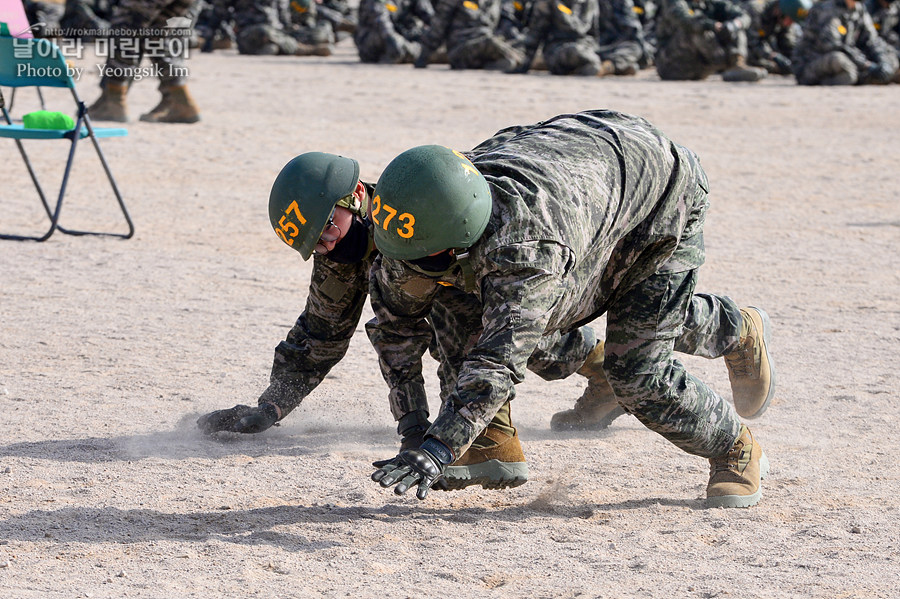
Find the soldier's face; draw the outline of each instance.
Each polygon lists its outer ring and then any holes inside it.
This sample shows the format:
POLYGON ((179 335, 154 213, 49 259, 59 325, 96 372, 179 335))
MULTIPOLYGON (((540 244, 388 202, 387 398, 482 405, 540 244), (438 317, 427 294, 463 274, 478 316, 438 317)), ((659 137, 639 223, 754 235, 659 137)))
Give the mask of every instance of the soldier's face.
POLYGON ((315 252, 321 254, 326 254, 334 248, 344 237, 349 230, 353 217, 353 213, 348 209, 341 207, 336 207, 331 219, 325 229, 315 248, 315 252))
POLYGON ((855 8, 856 4, 856 0, 844 0, 846 6, 849 10, 853 10, 855 8))

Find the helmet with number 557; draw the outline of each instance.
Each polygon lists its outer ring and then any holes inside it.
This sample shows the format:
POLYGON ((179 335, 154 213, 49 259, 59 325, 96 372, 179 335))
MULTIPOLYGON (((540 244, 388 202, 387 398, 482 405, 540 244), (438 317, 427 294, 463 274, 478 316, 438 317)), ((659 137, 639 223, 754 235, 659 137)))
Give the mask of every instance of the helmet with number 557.
POLYGON ((375 243, 379 251, 389 258, 405 260, 414 260, 451 248, 467 248, 477 241, 487 226, 492 207, 491 192, 486 180, 468 159, 459 152, 437 145, 423 145, 403 152, 388 165, 377 182, 372 207, 375 243))
POLYGON ((271 225, 281 240, 300 253, 304 260, 309 260, 336 206, 340 205, 358 213, 366 210, 352 195, 359 180, 359 163, 351 158, 320 152, 308 152, 295 157, 282 168, 271 189, 269 200, 269 214, 271 225))

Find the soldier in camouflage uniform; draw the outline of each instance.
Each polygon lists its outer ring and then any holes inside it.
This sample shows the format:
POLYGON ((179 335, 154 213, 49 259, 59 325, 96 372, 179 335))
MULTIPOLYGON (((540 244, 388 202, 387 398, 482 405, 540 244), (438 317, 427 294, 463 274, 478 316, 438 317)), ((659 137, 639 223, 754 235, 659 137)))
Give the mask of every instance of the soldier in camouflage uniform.
POLYGON ((822 0, 812 6, 803 28, 803 33, 792 57, 793 67, 798 83, 802 85, 844 85, 889 83, 898 71, 898 56, 877 33, 871 17, 862 3, 855 0, 822 0))
MULTIPOLYGON (((135 77, 128 74, 138 68, 145 53, 149 56, 159 75, 160 102, 149 112, 141 116, 140 120, 145 122, 194 123, 200 120, 199 111, 187 88, 183 55, 187 50, 187 39, 183 45, 182 52, 173 52, 177 45, 166 43, 158 44, 164 40, 141 37, 135 33, 131 38, 138 41, 139 50, 124 49, 120 42, 122 37, 110 40, 109 54, 101 83, 102 95, 89 109, 93 119, 127 122, 126 95, 135 77), (153 52, 145 51, 154 42, 153 52)), ((114 8, 111 24, 113 30, 165 29, 170 18, 187 18, 195 0, 120 0, 114 8)))
POLYGON ((332 53, 333 33, 329 38, 330 30, 322 35, 317 28, 316 7, 314 0, 232 0, 236 39, 239 53, 251 55, 292 55, 301 56, 316 55, 327 56, 332 53))
POLYGON ((524 62, 509 72, 516 73, 526 73, 530 68, 537 52, 542 46, 544 60, 551 74, 561 75, 603 76, 612 73, 612 62, 603 64, 597 53, 597 44, 593 35, 598 15, 598 0, 535 0, 527 20, 523 47, 525 52, 524 62))
POLYGON ((417 68, 426 68, 432 56, 442 45, 446 46, 448 63, 452 69, 484 69, 508 71, 523 62, 523 54, 497 33, 501 12, 501 0, 437 0, 434 6, 435 13, 421 40, 421 51, 413 66, 417 68))
POLYGON ((805 19, 812 5, 812 0, 748 0, 744 5, 752 20, 748 38, 748 64, 764 68, 771 74, 791 75, 792 71, 790 58, 802 34, 800 23, 805 19))
POLYGON ((758 81, 767 75, 764 69, 746 66, 747 50, 747 30, 750 24, 750 16, 732 0, 662 0, 657 21, 657 51, 655 59, 657 71, 663 80, 702 80, 715 73, 721 72, 725 81, 758 81))
POLYGON ((433 9, 429 0, 361 0, 358 11, 358 24, 353 38, 361 61, 365 63, 412 63, 418 58, 421 49, 419 41, 426 25, 430 22, 433 13, 433 9))
POLYGON ((497 27, 497 33, 504 39, 508 41, 515 47, 520 47, 524 42, 526 24, 533 0, 501 0, 501 15, 499 23, 497 27))
POLYGON ((758 308, 741 309, 728 297, 694 293, 698 269, 704 260, 703 229, 707 205, 708 182, 695 153, 671 141, 644 119, 610 111, 598 110, 553 118, 535 125, 506 129, 465 155, 441 146, 419 146, 401 154, 386 167, 376 185, 375 242, 382 255, 373 268, 370 291, 376 326, 387 336, 402 337, 415 329, 433 301, 433 292, 419 294, 403 284, 411 276, 409 262, 449 254, 458 264, 455 286, 472 290, 481 299, 483 331, 462 366, 457 383, 418 449, 405 450, 371 477, 401 494, 417 484, 419 500, 484 428, 499 407, 515 397, 514 385, 523 380, 525 363, 542 335, 567 332, 607 314, 604 371, 620 404, 644 424, 688 453, 708 458, 712 469, 706 499, 712 506, 745 507, 757 503, 768 464, 758 443, 737 415, 756 416, 770 403, 774 390, 774 373, 769 355, 770 327, 766 314, 758 308), (672 355, 678 345, 696 355, 724 357, 730 373, 735 408, 689 372, 672 355))
POLYGON ((634 75, 642 68, 652 64, 654 50, 644 37, 643 26, 639 18, 632 0, 599 0, 599 13, 595 35, 598 45, 598 53, 601 59, 612 63, 615 75, 634 75))
MULTIPOLYGON (((879 34, 896 53, 900 58, 900 0, 869 0, 867 4, 867 9, 870 13, 872 17, 874 27, 879 34)), ((900 83, 900 70, 894 77, 893 82, 900 83)))
MULTIPOLYGON (((373 223, 367 209, 373 197, 373 185, 358 180, 359 165, 351 159, 328 154, 308 153, 295 158, 284 168, 274 184, 270 200, 270 217, 277 234, 306 259, 316 252, 306 306, 285 340, 277 345, 269 386, 259 397, 257 407, 241 405, 207 414, 198 419, 198 427, 207 434, 219 432, 256 433, 267 429, 293 411, 345 355, 368 296, 369 271, 378 254, 372 240, 373 223)), ((429 411, 422 374, 422 356, 429 348, 437 361, 443 398, 455 387, 456 377, 469 346, 477 339, 482 323, 469 317, 479 313, 477 298, 450 286, 439 287, 429 323, 402 345, 392 345, 390 339, 380 338, 380 347, 392 364, 402 359, 409 368, 403 380, 392 382, 389 402, 404 448, 418 447, 429 422, 429 411)), ((465 460, 448 471, 448 486, 452 489, 478 484, 495 488, 519 485, 527 481, 527 466, 507 407, 492 421, 465 460)), ((564 335, 555 332, 540 340, 528 362, 528 368, 546 380, 562 379, 579 370, 599 345, 591 328, 584 326, 564 335)), ((603 411, 604 422, 594 422, 593 428, 603 428, 621 413, 604 378, 589 377, 588 393, 610 398, 613 404, 603 411)), ((407 282, 408 288, 435 287, 434 279, 420 274, 407 282)))

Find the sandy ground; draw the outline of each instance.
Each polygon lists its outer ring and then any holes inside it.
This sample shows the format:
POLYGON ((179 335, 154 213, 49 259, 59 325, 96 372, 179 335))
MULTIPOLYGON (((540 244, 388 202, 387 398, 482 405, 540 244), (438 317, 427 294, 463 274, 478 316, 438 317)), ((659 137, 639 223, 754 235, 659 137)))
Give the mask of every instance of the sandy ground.
MULTIPOLYGON (((193 126, 144 124, 135 119, 156 104, 155 81, 140 81, 131 92, 129 137, 103 143, 137 225, 133 240, 55 235, 47 244, 0 242, 0 596, 5 598, 434 597, 767 597, 890 598, 900 587, 897 439, 900 329, 899 87, 803 88, 777 77, 757 85, 704 82, 662 83, 651 71, 628 79, 598 80, 426 69, 360 65, 347 41, 329 58, 240 57, 232 53, 194 54, 189 63, 203 121, 193 126), (700 288, 764 307, 773 319, 779 387, 773 406, 752 426, 773 463, 760 505, 748 510, 703 509, 707 462, 681 452, 628 416, 599 434, 553 434, 549 416, 571 405, 586 382, 580 377, 548 384, 529 374, 513 407, 533 475, 527 485, 508 491, 433 493, 425 502, 396 497, 369 480, 371 460, 394 455, 397 442, 376 360, 361 327, 345 360, 283 425, 257 436, 207 440, 193 426, 200 413, 254 400, 267 383, 272 351, 304 306, 310 267, 273 235, 265 208, 270 186, 281 166, 301 151, 322 150, 358 157, 364 178, 374 180, 393 156, 410 146, 436 142, 466 150, 502 127, 598 106, 640 114, 700 154, 713 186, 700 288)), ((65 225, 124 229, 95 158, 84 145, 63 215, 65 225)), ((2 143, 1 231, 41 231, 46 222, 12 142, 2 143)), ((37 166, 51 188, 58 180, 66 144, 31 144, 37 166)), ((688 358, 688 367, 730 397, 724 363, 688 358)), ((96 58, 83 57, 79 92, 91 102, 97 95, 96 58)), ((17 115, 36 107, 33 92, 19 92, 17 115)), ((428 362, 429 387, 436 412, 434 362, 428 362)), ((64 94, 51 92, 51 107, 63 107, 64 94)))

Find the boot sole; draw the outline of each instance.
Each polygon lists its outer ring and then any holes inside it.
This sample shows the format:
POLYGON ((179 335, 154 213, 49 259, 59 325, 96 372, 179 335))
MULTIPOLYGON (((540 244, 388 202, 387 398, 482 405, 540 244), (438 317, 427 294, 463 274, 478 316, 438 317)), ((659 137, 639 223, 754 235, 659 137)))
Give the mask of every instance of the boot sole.
MULTIPOLYGON (((590 423, 568 423, 562 424, 557 420, 551 419, 551 430, 558 432, 581 431, 595 431, 604 430, 610 426, 614 420, 626 413, 623 408, 617 407, 610 412, 599 421, 590 423)), ((568 412, 560 412, 560 414, 567 414, 568 412)))
POLYGON ((748 306, 748 308, 757 311, 761 318, 763 326, 763 338, 766 360, 769 366, 770 375, 769 386, 765 400, 758 410, 754 414, 741 417, 748 419, 755 419, 760 417, 767 409, 773 397, 776 383, 776 370, 769 351, 769 347, 771 344, 771 325, 770 320, 766 312, 760 308, 753 306, 748 306))
POLYGON ((447 484, 447 490, 460 490, 470 486, 479 485, 485 489, 500 489, 516 487, 525 484, 528 480, 529 470, 526 462, 502 462, 498 460, 488 460, 488 461, 468 466, 449 466, 444 473, 444 480, 447 484))
MULTIPOLYGON (((706 506, 710 508, 722 507, 723 508, 744 508, 753 506, 757 504, 761 498, 762 485, 754 494, 745 496, 737 495, 729 495, 713 497, 708 497, 706 501, 706 506)), ((767 476, 769 471, 769 462, 767 457, 763 451, 760 460, 760 481, 764 480, 767 476)))

